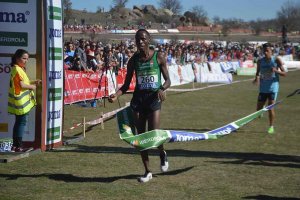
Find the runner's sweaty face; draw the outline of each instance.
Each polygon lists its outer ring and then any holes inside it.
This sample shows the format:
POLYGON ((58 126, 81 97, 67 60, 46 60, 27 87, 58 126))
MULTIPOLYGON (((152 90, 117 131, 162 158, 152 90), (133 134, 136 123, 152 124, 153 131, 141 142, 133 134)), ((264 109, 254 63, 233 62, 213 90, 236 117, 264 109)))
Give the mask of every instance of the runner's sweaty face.
POLYGON ((136 38, 136 44, 139 51, 141 51, 145 52, 145 50, 149 48, 149 42, 150 38, 149 37, 145 31, 142 31, 137 34, 135 40, 136 38))
POLYGON ((272 51, 271 47, 268 47, 264 49, 264 53, 266 58, 270 59, 272 56, 272 51))

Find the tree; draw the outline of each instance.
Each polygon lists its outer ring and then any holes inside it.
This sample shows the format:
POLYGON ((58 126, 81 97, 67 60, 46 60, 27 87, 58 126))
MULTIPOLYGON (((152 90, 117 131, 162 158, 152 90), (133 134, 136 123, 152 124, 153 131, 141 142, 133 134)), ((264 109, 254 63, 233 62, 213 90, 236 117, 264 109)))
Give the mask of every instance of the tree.
POLYGON ((216 25, 221 23, 221 20, 219 16, 214 16, 213 19, 213 23, 216 25))
POLYGON ((278 27, 279 31, 283 25, 287 27, 288 31, 295 31, 300 29, 300 3, 295 1, 291 1, 289 0, 289 1, 283 4, 280 10, 280 11, 277 12, 278 27))
POLYGON ((179 0, 159 0, 158 3, 160 7, 160 8, 167 9, 171 10, 175 15, 177 15, 181 13, 182 7, 182 6, 179 0))
POLYGON ((63 6, 64 14, 64 18, 63 23, 66 24, 67 24, 70 19, 71 19, 72 15, 72 2, 69 0, 63 0, 63 6))
POLYGON ((104 8, 99 6, 98 5, 96 12, 96 13, 100 13, 104 12, 104 8))
POLYGON ((184 13, 185 21, 188 25, 189 26, 193 24, 198 24, 198 21, 199 23, 197 16, 196 18, 196 14, 190 11, 187 11, 184 13))
POLYGON ((128 0, 114 0, 112 1, 113 7, 114 8, 116 9, 121 8, 125 8, 127 3, 128 3, 128 0))
POLYGON ((183 27, 184 25, 185 27, 185 23, 186 19, 185 16, 181 16, 179 19, 183 27))
POLYGON ((233 19, 223 19, 221 23, 221 25, 225 25, 229 28, 243 28, 243 27, 245 24, 243 20, 241 19, 231 18, 233 19))
POLYGON ((202 6, 195 6, 193 7, 191 12, 193 13, 195 17, 194 20, 192 17, 192 21, 194 21, 194 23, 200 24, 207 25, 206 23, 208 18, 207 15, 207 13, 202 6))
POLYGON ((262 21, 260 20, 262 19, 257 19, 256 21, 252 20, 254 21, 250 21, 250 25, 252 29, 254 32, 254 34, 258 36, 259 34, 260 36, 260 34, 263 29, 264 25, 262 21))
POLYGON ((219 38, 222 32, 223 36, 226 36, 224 37, 228 36, 228 35, 230 31, 230 27, 226 24, 224 25, 223 25, 221 30, 219 32, 219 38))

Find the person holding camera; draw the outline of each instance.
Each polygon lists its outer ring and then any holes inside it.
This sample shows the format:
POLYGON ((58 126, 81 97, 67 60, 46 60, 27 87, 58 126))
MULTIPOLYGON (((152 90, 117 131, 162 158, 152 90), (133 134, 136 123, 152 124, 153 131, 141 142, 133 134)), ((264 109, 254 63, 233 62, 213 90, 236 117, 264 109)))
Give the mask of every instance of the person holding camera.
POLYGON ((70 69, 77 71, 84 71, 84 72, 88 71, 87 62, 87 57, 85 49, 86 42, 85 40, 81 38, 79 41, 79 46, 75 49, 74 56, 74 60, 73 67, 70 69))

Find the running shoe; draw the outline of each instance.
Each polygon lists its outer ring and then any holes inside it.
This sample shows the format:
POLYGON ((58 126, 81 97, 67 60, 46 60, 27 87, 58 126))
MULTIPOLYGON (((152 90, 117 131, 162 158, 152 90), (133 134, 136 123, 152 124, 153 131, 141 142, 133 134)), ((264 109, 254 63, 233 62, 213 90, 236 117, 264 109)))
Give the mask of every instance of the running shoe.
POLYGON ((18 147, 12 146, 11 149, 10 153, 11 152, 15 152, 17 148, 18 147))
POLYGON ((28 148, 24 148, 20 147, 18 148, 17 149, 16 147, 15 152, 23 152, 23 153, 32 151, 34 149, 32 147, 28 148))
POLYGON ((161 164, 160 167, 162 172, 167 172, 168 170, 169 165, 168 162, 167 155, 166 151, 163 151, 163 154, 160 155, 161 164))
POLYGON ((150 181, 152 178, 152 173, 150 172, 146 172, 144 175, 144 176, 138 178, 138 180, 139 182, 144 183, 150 181))
POLYGON ((268 129, 268 134, 274 134, 275 132, 273 125, 272 127, 271 125, 268 129))

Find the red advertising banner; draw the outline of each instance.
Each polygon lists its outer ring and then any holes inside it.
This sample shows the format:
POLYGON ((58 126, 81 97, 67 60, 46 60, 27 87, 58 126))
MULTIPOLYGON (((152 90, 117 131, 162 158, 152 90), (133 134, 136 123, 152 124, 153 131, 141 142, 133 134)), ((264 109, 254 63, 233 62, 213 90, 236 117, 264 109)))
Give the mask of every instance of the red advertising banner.
POLYGON ((85 81, 82 80, 82 76, 83 72, 78 72, 80 73, 75 73, 74 77, 75 79, 76 84, 78 89, 79 97, 79 99, 84 100, 86 99, 85 95, 83 82, 85 81))
MULTIPOLYGON (((119 70, 118 72, 117 81, 117 85, 119 89, 124 83, 127 72, 127 68, 123 68, 119 70)), ((127 92, 133 92, 136 84, 135 75, 134 75, 131 81, 129 88, 127 92)))
MULTIPOLYGON (((108 90, 109 92, 108 83, 109 81, 106 73, 101 71, 97 73, 88 73, 69 70, 65 70, 65 76, 64 99, 64 104, 69 104, 87 100, 98 99, 108 96, 108 90)), ((124 83, 127 71, 126 69, 121 69, 116 77, 117 83, 119 89, 124 83)), ((128 92, 132 92, 135 87, 135 75, 131 82, 128 92)), ((107 72, 109 76, 110 76, 110 72, 107 72)))
POLYGON ((69 79, 72 80, 74 75, 73 76, 73 71, 65 70, 64 76, 65 74, 64 89, 64 104, 69 104, 73 102, 75 102, 73 98, 71 86, 70 87, 71 81, 69 81, 69 79))
POLYGON ((91 89, 92 97, 94 100, 95 98, 98 99, 103 97, 103 93, 101 91, 101 85, 99 85, 99 81, 101 77, 101 74, 97 73, 90 73, 88 77, 89 81, 91 85, 91 89))
POLYGON ((253 60, 244 60, 246 61, 241 62, 241 67, 244 68, 254 68, 255 66, 253 60))
POLYGON ((93 91, 92 93, 91 83, 89 77, 90 74, 86 73, 82 73, 82 82, 83 88, 85 95, 85 99, 88 100, 94 98, 93 91))

